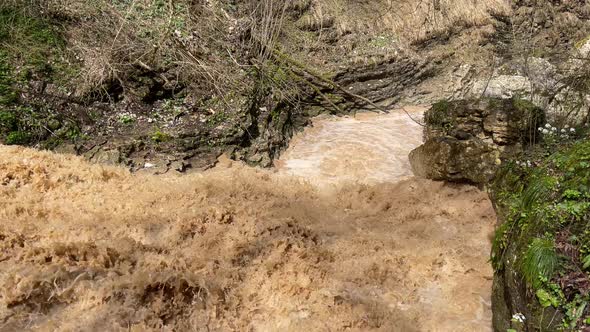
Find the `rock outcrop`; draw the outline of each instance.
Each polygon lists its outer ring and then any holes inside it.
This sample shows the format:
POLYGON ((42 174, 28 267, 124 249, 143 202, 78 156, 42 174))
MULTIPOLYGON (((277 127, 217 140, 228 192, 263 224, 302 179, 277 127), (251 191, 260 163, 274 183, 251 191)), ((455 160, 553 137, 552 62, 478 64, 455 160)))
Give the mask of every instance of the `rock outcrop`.
POLYGON ((491 77, 470 82, 471 88, 466 94, 466 98, 477 98, 481 97, 506 99, 511 98, 520 98, 525 99, 546 110, 548 119, 553 123, 561 123, 568 122, 572 124, 580 124, 587 121, 587 115, 590 108, 590 96, 585 89, 585 77, 587 70, 587 56, 586 49, 590 49, 590 42, 582 45, 580 49, 572 55, 571 59, 561 62, 556 65, 546 59, 533 57, 529 58, 523 63, 514 63, 505 65, 499 68, 491 77))
POLYGON ((495 173, 496 167, 500 162, 499 158, 499 151, 495 149, 490 145, 478 139, 470 139, 462 140, 455 137, 448 136, 431 138, 423 145, 411 152, 410 157, 414 174, 420 176, 435 180, 443 180, 460 182, 465 181, 476 183, 485 183, 491 179, 495 173))
POLYGON ((527 101, 513 98, 504 100, 496 99, 445 101, 435 104, 425 115, 424 144, 410 153, 410 160, 415 175, 437 180, 443 180, 459 182, 468 182, 482 185, 487 183, 493 178, 502 159, 522 150, 523 146, 534 143, 538 139, 537 129, 544 121, 544 112, 527 101))

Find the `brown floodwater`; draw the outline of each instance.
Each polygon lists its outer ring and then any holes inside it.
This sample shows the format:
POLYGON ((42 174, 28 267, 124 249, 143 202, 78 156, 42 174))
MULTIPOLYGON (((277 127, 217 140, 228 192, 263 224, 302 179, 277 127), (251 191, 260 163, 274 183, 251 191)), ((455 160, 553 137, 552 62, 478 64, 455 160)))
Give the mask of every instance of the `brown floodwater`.
MULTIPOLYGON (((362 114, 347 118, 321 118, 294 139, 275 170, 260 170, 221 158, 218 167, 201 174, 159 176, 130 173, 122 168, 89 164, 80 158, 16 147, 0 146, 0 331, 338 331, 491 331, 490 299, 492 271, 488 261, 495 216, 487 195, 474 187, 412 178, 406 154, 421 142, 421 128, 402 112, 387 114, 362 114)), ((420 119, 420 108, 408 112, 420 119)))
POLYGON ((278 169, 283 173, 297 176, 321 185, 351 183, 373 184, 399 181, 412 175, 408 158, 408 152, 422 144, 422 128, 419 124, 424 108, 420 107, 408 107, 405 112, 401 110, 395 110, 388 114, 364 113, 344 117, 324 116, 315 119, 312 126, 295 136, 288 150, 277 160, 278 169))

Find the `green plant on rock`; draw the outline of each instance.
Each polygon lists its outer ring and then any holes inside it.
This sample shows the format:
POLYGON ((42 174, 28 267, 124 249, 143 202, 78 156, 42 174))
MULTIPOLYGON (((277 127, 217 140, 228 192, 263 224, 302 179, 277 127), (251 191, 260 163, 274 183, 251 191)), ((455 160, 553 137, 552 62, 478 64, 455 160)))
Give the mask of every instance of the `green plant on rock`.
POLYGON ((153 141, 157 143, 161 143, 169 141, 172 139, 172 136, 159 130, 158 130, 152 134, 151 139, 153 141))
POLYGON ((562 325, 565 329, 569 329, 573 330, 577 327, 583 316, 588 305, 588 297, 583 297, 577 294, 574 299, 565 304, 564 303, 565 316, 562 321, 562 325))
POLYGON ((212 126, 218 125, 223 123, 228 120, 228 116, 225 112, 221 111, 219 111, 215 113, 207 118, 207 123, 212 126))
POLYGON ((135 117, 132 116, 127 114, 123 114, 119 116, 118 122, 125 125, 129 125, 135 122, 135 117))
POLYGON ((445 134, 447 134, 453 129, 454 125, 454 121, 450 114, 450 103, 446 100, 441 100, 433 105, 429 111, 425 115, 425 122, 429 125, 439 129, 445 134))
POLYGON ((559 306, 560 302, 559 297, 552 294, 544 289, 538 289, 535 293, 542 307, 545 308, 551 306, 555 307, 556 308, 559 306))

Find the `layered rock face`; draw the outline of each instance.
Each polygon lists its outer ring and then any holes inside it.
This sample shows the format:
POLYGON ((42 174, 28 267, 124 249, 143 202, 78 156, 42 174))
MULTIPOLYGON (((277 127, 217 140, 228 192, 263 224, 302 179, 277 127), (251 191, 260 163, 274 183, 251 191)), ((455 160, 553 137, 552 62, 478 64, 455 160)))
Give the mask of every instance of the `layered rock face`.
POLYGON ((458 182, 467 182, 482 185, 490 181, 504 158, 522 150, 523 146, 534 143, 538 139, 536 128, 544 122, 544 112, 527 101, 512 98, 504 100, 498 99, 464 100, 437 103, 425 113, 424 144, 410 153, 410 161, 415 175, 437 180, 444 180, 458 182))

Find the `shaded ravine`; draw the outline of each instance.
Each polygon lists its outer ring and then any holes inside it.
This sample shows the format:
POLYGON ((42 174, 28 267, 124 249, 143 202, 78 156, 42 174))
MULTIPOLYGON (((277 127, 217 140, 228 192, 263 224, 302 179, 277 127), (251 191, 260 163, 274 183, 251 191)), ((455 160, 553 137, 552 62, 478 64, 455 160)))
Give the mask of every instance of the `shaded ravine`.
POLYGON ((217 167, 201 174, 156 176, 130 173, 122 168, 89 164, 80 158, 16 147, 0 146, 0 331, 42 330, 109 331, 159 331, 164 330, 253 331, 490 331, 490 298, 492 270, 488 263, 490 245, 488 237, 496 220, 488 196, 474 187, 436 182, 411 177, 406 153, 420 142, 421 128, 398 111, 388 115, 359 115, 355 118, 321 119, 297 137, 281 159, 282 166, 273 170, 254 169, 237 162, 221 159, 217 167))

